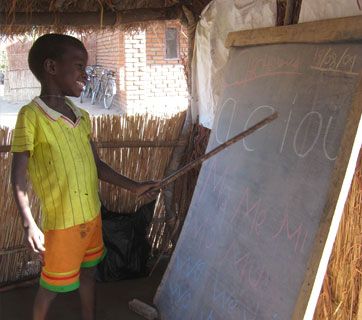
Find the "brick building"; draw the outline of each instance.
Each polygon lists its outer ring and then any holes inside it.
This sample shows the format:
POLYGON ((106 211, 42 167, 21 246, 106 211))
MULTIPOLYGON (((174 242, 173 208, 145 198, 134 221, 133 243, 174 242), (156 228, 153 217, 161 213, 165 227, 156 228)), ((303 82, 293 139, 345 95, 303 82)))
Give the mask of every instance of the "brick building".
POLYGON ((88 38, 88 49, 92 51, 95 46, 96 58, 96 63, 117 72, 117 94, 114 103, 128 112, 141 112, 152 109, 156 106, 161 107, 187 107, 188 99, 187 85, 183 65, 187 59, 188 42, 186 31, 178 21, 163 21, 149 24, 146 29, 135 32, 102 32, 88 38))
MULTIPOLYGON (((144 30, 125 32, 119 30, 98 32, 82 38, 89 54, 88 64, 97 64, 109 69, 116 71, 117 93, 112 107, 118 107, 127 112, 131 113, 148 111, 152 112, 157 108, 159 112, 166 108, 181 109, 186 107, 188 103, 188 96, 187 85, 183 66, 187 61, 188 40, 186 29, 176 20, 170 21, 154 22, 148 25, 144 30)), ((27 100, 39 93, 39 84, 32 75, 27 65, 27 54, 32 42, 17 42, 7 48, 9 62, 8 79, 5 95, 11 100, 27 100)))

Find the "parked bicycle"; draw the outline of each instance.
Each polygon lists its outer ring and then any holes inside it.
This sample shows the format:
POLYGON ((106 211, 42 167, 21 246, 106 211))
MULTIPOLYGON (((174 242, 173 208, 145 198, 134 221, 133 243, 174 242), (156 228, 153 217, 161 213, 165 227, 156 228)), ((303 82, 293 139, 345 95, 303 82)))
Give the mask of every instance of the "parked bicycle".
POLYGON ((87 66, 86 70, 87 76, 87 81, 85 86, 81 94, 80 100, 81 104, 85 98, 91 98, 91 103, 92 105, 98 102, 103 102, 103 106, 107 109, 111 107, 114 97, 116 93, 116 89, 115 72, 111 70, 106 69, 99 65, 93 65, 91 66, 87 66))
POLYGON ((116 90, 115 73, 114 71, 103 69, 100 78, 98 78, 95 84, 95 88, 92 93, 91 103, 93 104, 97 101, 100 102, 102 101, 105 108, 108 109, 111 107, 116 90))
POLYGON ((107 77, 107 81, 105 87, 103 98, 103 104, 106 109, 109 109, 111 106, 113 102, 113 99, 116 93, 116 83, 115 72, 113 71, 108 71, 107 77))
POLYGON ((97 82, 98 74, 100 74, 103 69, 103 67, 99 65, 90 65, 92 66, 87 66, 86 69, 87 79, 86 84, 83 89, 80 98, 80 102, 83 103, 86 97, 87 98, 91 98, 93 92, 95 88, 95 83, 97 82))

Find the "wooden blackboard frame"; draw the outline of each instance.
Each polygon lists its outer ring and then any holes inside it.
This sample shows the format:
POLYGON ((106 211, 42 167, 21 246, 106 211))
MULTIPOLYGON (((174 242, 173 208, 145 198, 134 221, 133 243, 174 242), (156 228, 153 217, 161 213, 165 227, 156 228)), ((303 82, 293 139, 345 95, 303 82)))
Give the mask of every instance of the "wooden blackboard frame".
MULTIPOLYGON (((307 320, 312 319, 328 264, 329 259, 343 211, 344 204, 348 194, 362 141, 362 125, 361 121, 362 105, 362 74, 360 74, 358 87, 352 101, 352 107, 347 122, 346 129, 343 135, 340 149, 336 160, 326 204, 314 243, 312 253, 308 263, 307 270, 294 310, 292 320, 298 320, 303 319, 307 320)), ((299 43, 333 43, 349 41, 362 41, 362 15, 344 18, 332 19, 287 26, 266 28, 233 32, 228 34, 225 45, 227 47, 244 47, 262 45, 299 43)))
POLYGON ((257 29, 238 31, 229 33, 224 44, 227 48, 234 47, 242 47, 273 44, 300 43, 321 43, 345 41, 355 41, 362 40, 362 16, 354 16, 350 17, 324 20, 313 22, 302 23, 294 25, 275 27, 270 27, 257 29))
MULTIPOLYGON (((302 284, 299 290, 298 297, 293 307, 292 320, 311 320, 316 306, 332 249, 345 203, 351 183, 362 141, 362 123, 361 119, 362 107, 362 70, 358 75, 358 85, 352 93, 351 102, 348 106, 348 111, 345 129, 342 135, 341 141, 329 184, 326 188, 327 196, 320 218, 311 252, 308 257, 307 265, 304 271, 302 284)), ((362 41, 362 16, 333 19, 296 25, 235 32, 229 34, 226 41, 226 47, 246 47, 262 45, 289 44, 310 44, 327 43, 331 44, 362 41)), ((155 296, 155 305, 160 297, 171 270, 169 266, 155 296)), ((332 72, 340 72, 340 70, 326 70, 332 72)), ((173 288, 177 291, 179 287, 173 288)))

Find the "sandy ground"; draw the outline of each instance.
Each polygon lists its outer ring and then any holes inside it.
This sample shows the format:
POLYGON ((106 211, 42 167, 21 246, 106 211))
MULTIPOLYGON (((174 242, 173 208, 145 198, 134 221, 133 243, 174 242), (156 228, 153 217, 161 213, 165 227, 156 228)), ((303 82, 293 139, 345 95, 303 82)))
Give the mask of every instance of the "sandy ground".
MULTIPOLYGON (((177 113, 187 109, 188 101, 186 97, 166 97, 162 98, 156 98, 151 101, 147 101, 140 103, 135 102, 133 106, 131 105, 127 107, 127 114, 144 113, 152 114, 153 115, 167 118, 177 113)), ((5 126, 13 129, 15 126, 17 114, 21 107, 30 101, 24 101, 10 102, 4 99, 4 86, 0 84, 0 126, 5 126)), ((119 106, 114 105, 109 109, 105 109, 102 105, 98 104, 92 105, 89 97, 81 104, 79 98, 71 98, 77 106, 86 110, 91 114, 95 116, 105 114, 122 114, 122 111, 119 106)))
MULTIPOLYGON (((5 126, 10 128, 14 128, 16 121, 16 119, 18 112, 22 106, 26 105, 30 101, 26 101, 10 102, 5 100, 2 94, 3 86, 0 85, 0 126, 5 126)), ((111 114, 121 114, 121 110, 113 105, 110 109, 106 109, 99 105, 91 105, 90 100, 91 99, 87 99, 84 103, 80 103, 79 98, 71 98, 77 106, 86 110, 92 115, 111 114)))

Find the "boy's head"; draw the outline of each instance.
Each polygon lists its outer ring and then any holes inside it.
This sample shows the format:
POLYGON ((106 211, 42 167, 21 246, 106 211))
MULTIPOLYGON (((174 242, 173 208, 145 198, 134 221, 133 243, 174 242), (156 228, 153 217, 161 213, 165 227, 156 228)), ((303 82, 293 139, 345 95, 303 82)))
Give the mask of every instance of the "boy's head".
POLYGON ((47 34, 38 38, 34 43, 29 52, 28 59, 29 68, 42 85, 42 89, 52 86, 52 91, 57 90, 59 94, 71 96, 79 96, 85 83, 86 79, 85 69, 88 57, 87 52, 82 42, 76 38, 71 36, 60 34, 47 34))

